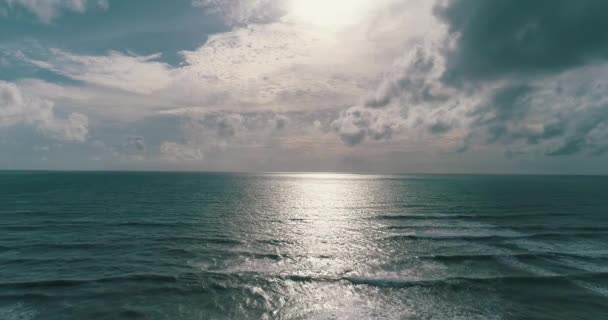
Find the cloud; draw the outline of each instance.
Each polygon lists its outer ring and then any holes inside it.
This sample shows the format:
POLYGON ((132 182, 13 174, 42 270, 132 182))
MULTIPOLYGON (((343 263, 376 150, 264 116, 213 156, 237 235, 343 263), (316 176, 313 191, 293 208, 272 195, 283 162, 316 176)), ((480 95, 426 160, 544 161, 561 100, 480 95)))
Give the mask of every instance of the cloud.
POLYGON ((146 145, 144 137, 136 135, 127 135, 124 139, 122 143, 116 149, 120 152, 131 155, 136 154, 140 154, 146 150, 146 145))
MULTIPOLYGON (((421 49, 411 54, 401 55, 400 50, 422 39, 432 21, 429 3, 386 0, 378 4, 341 29, 318 26, 302 18, 292 19, 294 12, 277 12, 267 8, 281 6, 275 1, 199 1, 194 4, 217 12, 236 22, 233 30, 212 36, 196 50, 180 52, 185 61, 179 67, 170 67, 155 61, 157 56, 139 57, 113 52, 106 56, 85 56, 52 49, 48 59, 26 59, 39 67, 96 86, 127 91, 135 95, 93 89, 86 86, 63 86, 61 97, 55 97, 57 90, 40 90, 40 85, 31 88, 75 107, 87 108, 87 112, 106 112, 101 116, 108 117, 113 113, 126 113, 127 109, 113 106, 128 105, 128 112, 143 118, 154 112, 166 115, 180 114, 191 127, 180 145, 192 146, 206 152, 210 146, 244 145, 242 132, 251 133, 252 118, 246 114, 273 114, 291 112, 314 113, 321 110, 335 110, 350 105, 360 104, 366 107, 384 108, 382 100, 396 102, 406 86, 432 94, 435 84, 424 76, 428 71, 442 68, 432 51, 421 49), (357 103, 373 86, 396 56, 401 56, 376 92, 365 101, 357 103), (261 20, 260 12, 276 12, 265 17, 261 20), (203 121, 198 117, 202 113, 206 114, 203 121)), ((316 119, 321 129, 339 132, 343 141, 351 145, 364 140, 386 140, 400 131, 406 113, 393 107, 394 114, 385 115, 357 108, 341 113, 346 119, 316 119)), ((266 138, 271 127, 278 131, 304 125, 293 123, 283 116, 277 116, 272 120, 264 120, 266 127, 256 129, 266 138)), ((408 98, 413 101, 424 100, 424 92, 408 98)), ((294 7, 300 8, 307 3, 303 1, 294 7)), ((282 9, 294 9, 285 5, 282 9)))
POLYGON ((334 120, 331 124, 334 131, 338 133, 342 141, 348 145, 352 146, 361 143, 367 138, 375 140, 390 139, 394 133, 399 131, 401 125, 400 120, 401 116, 390 113, 385 110, 378 110, 357 106, 346 109, 341 113, 338 119, 334 120))
POLYGON ((4 0, 11 8, 14 7, 19 6, 24 8, 36 16, 41 21, 45 23, 49 23, 60 15, 61 11, 65 10, 80 13, 84 13, 89 7, 96 7, 104 10, 108 9, 109 5, 107 0, 4 0))
POLYGON ((440 99, 443 94, 439 91, 442 89, 439 81, 445 69, 443 60, 439 53, 438 48, 431 41, 424 43, 415 45, 410 49, 400 58, 396 60, 390 70, 385 75, 375 91, 365 100, 365 107, 378 108, 385 107, 392 102, 396 102, 402 104, 418 104, 425 101, 435 99, 440 99), (401 101, 393 101, 398 98, 401 101))
POLYGON ((478 160, 476 154, 490 154, 492 159, 539 158, 605 154, 607 149, 607 66, 603 44, 605 35, 588 31, 588 24, 602 24, 596 14, 604 5, 598 2, 548 1, 520 4, 499 0, 490 5, 480 0, 381 0, 362 8, 348 7, 366 1, 250 0, 197 0, 192 5, 223 17, 231 30, 209 36, 205 42, 192 49, 180 51, 181 63, 170 65, 162 62, 161 54, 143 55, 113 51, 103 54, 80 54, 63 49, 21 48, 20 60, 38 67, 46 80, 20 79, 14 83, 22 96, 29 97, 15 123, 30 125, 49 136, 81 142, 88 134, 88 117, 93 124, 108 123, 106 128, 123 128, 111 134, 93 130, 96 139, 109 139, 103 152, 117 152, 116 158, 156 157, 188 164, 230 169, 253 166, 272 168, 272 160, 280 157, 285 166, 298 162, 306 167, 316 160, 321 168, 327 159, 345 159, 361 168, 379 154, 386 154, 387 163, 401 166, 403 156, 422 164, 436 151, 441 158, 478 160), (22 120, 41 116, 23 115, 43 113, 45 103, 57 106, 47 121, 22 120), (76 81, 51 82, 49 72, 76 81), (315 8, 325 8, 321 17, 315 15, 315 8), (562 48, 558 40, 562 33, 566 44, 562 48), (335 15, 339 23, 328 21, 335 15))
MULTIPOLYGON (((338 37, 298 25, 283 23, 270 23, 262 25, 250 25, 212 36, 205 43, 195 50, 180 52, 184 60, 180 66, 170 66, 158 61, 159 55, 140 56, 111 52, 107 55, 80 55, 53 48, 44 54, 18 53, 22 60, 48 71, 79 81, 81 85, 62 85, 62 101, 68 104, 86 109, 91 112, 105 112, 104 117, 112 117, 114 113, 143 117, 162 109, 167 111, 189 108, 240 112, 244 110, 274 110, 293 111, 337 108, 354 102, 368 89, 381 70, 375 58, 377 42, 348 35, 338 37), (128 105, 128 109, 113 106, 128 105)), ((56 98, 56 90, 43 90, 51 98, 56 98)))
POLYGON ((0 81, 0 127, 5 127, 17 125, 28 125, 33 127, 43 134, 51 138, 59 140, 79 142, 83 142, 87 139, 88 131, 88 119, 85 115, 78 113, 73 113, 69 114, 64 118, 57 117, 53 109, 53 103, 50 101, 28 96, 24 96, 18 86, 9 82, 0 81))
POLYGON ((227 147, 233 144, 240 144, 253 143, 255 140, 272 135, 277 132, 284 130, 289 122, 289 118, 284 115, 267 112, 241 113, 213 112, 207 112, 205 113, 191 113, 184 121, 182 127, 182 132, 185 140, 191 143, 212 148, 215 147, 227 147))
MULTIPOLYGON (((317 30, 308 29, 301 26, 283 23, 272 23, 261 25, 251 25, 228 32, 212 36, 205 44, 196 50, 183 52, 185 66, 176 72, 176 80, 185 85, 205 86, 207 92, 223 92, 244 104, 267 108, 278 105, 293 109, 335 107, 346 102, 352 102, 357 93, 363 94, 362 86, 379 71, 368 64, 356 62, 369 53, 370 44, 353 39, 352 48, 347 49, 338 40, 326 34, 319 34, 317 30), (336 105, 326 105, 321 102, 331 102, 335 101, 336 105), (361 47, 358 52, 351 49, 361 47)), ((346 37, 341 41, 346 42, 352 41, 346 37)))
POLYGON ((192 5, 196 7, 200 7, 214 13, 218 14, 224 18, 226 22, 232 25, 245 25, 255 23, 267 23, 275 21, 285 14, 284 1, 270 0, 251 0, 247 1, 239 0, 193 0, 192 5))
POLYGON ((163 142, 160 148, 161 153, 165 158, 170 160, 189 161, 193 161, 205 159, 204 158, 203 152, 199 149, 193 146, 171 142, 163 142))
POLYGON ((462 106, 473 102, 471 98, 443 84, 440 80, 445 70, 445 60, 441 53, 440 48, 433 38, 416 44, 400 57, 394 61, 389 71, 384 74, 376 89, 367 94, 362 105, 345 109, 332 123, 333 130, 338 133, 342 141, 351 146, 362 143, 368 138, 372 140, 388 140, 401 133, 410 132, 424 128, 431 134, 447 134, 459 121, 462 106))
POLYGON ((448 53, 449 72, 445 76, 456 80, 462 77, 469 79, 489 79, 512 74, 534 74, 540 72, 557 72, 608 58, 608 35, 604 31, 608 26, 608 22, 603 13, 608 10, 608 2, 595 0, 580 0, 528 1, 524 3, 508 0, 487 1, 483 0, 448 0, 440 2, 436 9, 437 16, 446 23, 452 36, 456 38, 456 44, 448 53))
POLYGON ((275 116, 273 120, 274 124, 274 128, 277 130, 281 130, 285 129, 288 125, 289 123, 289 119, 287 116, 283 115, 275 115, 275 116))
POLYGON ((357 145, 368 139, 389 139, 404 135, 424 141, 436 136, 448 137, 455 150, 467 151, 493 146, 509 155, 539 154, 549 156, 562 156, 578 154, 601 155, 607 151, 608 90, 605 79, 608 74, 608 64, 604 60, 608 51, 608 43, 601 31, 590 27, 604 23, 599 13, 605 5, 597 1, 543 1, 523 4, 507 1, 448 0, 439 2, 434 11, 438 24, 443 24, 415 45, 408 48, 365 99, 363 105, 344 109, 332 123, 333 129, 346 145, 357 145), (460 148, 453 144, 454 139, 461 139, 460 148))
POLYGON ((274 138, 285 133, 290 120, 288 116, 269 112, 240 113, 212 112, 192 112, 184 119, 181 128, 181 142, 164 141, 161 146, 161 152, 167 157, 179 160, 201 160, 209 158, 216 158, 220 155, 233 150, 237 150, 242 148, 257 149, 269 147, 276 147, 278 143, 274 138))
POLYGON ((536 151, 549 156, 563 156, 583 153, 591 155, 600 155, 606 152, 606 125, 608 121, 608 82, 604 79, 608 72, 608 62, 600 65, 593 65, 574 68, 555 75, 531 79, 508 80, 488 91, 483 101, 471 108, 468 144, 502 144, 508 152, 527 153, 536 151))
POLYGON ((210 118, 205 117, 200 124, 205 128, 212 130, 216 137, 221 140, 229 140, 233 138, 239 134, 243 120, 242 116, 238 114, 225 114, 210 119, 210 118))
POLYGON ((169 65, 154 60, 159 58, 160 54, 144 56, 128 55, 114 51, 110 52, 107 56, 91 56, 71 54, 58 49, 51 49, 47 58, 43 60, 30 59, 21 53, 22 59, 40 68, 45 69, 76 80, 96 85, 142 94, 148 94, 154 91, 164 88, 172 82, 169 65))

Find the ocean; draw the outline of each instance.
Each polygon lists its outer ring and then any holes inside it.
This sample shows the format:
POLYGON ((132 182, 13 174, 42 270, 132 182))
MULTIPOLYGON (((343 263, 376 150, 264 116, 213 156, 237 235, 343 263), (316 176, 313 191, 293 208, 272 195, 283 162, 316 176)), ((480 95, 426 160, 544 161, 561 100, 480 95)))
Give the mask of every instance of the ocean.
POLYGON ((608 177, 561 176, 441 175, 268 174, 101 172, 0 172, 0 320, 60 319, 608 319, 608 177))

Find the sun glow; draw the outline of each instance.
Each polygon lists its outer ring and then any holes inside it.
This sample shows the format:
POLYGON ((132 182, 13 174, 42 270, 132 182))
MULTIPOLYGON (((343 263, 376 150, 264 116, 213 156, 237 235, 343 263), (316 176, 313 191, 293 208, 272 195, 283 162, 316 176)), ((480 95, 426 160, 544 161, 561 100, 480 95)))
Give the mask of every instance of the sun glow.
POLYGON ((297 22, 310 24, 321 27, 328 28, 337 28, 355 24, 362 20, 366 13, 370 8, 372 1, 368 0, 291 0, 289 3, 289 17, 297 22))

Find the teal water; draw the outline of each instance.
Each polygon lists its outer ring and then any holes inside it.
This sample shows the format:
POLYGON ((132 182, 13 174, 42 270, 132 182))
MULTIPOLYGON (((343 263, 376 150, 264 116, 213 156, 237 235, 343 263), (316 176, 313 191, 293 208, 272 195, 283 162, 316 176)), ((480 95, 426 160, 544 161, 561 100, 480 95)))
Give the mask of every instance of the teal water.
POLYGON ((0 172, 0 319, 445 319, 605 319, 608 313, 608 177, 540 176, 382 176, 314 174, 115 173, 0 172))

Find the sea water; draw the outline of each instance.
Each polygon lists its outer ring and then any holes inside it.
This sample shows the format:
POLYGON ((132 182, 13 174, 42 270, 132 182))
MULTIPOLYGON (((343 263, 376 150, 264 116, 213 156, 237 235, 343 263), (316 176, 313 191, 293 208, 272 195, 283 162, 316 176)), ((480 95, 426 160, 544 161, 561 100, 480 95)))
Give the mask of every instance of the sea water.
POLYGON ((608 177, 560 176, 411 175, 382 176, 347 174, 286 174, 162 173, 112 172, 1 172, 0 177, 0 319, 442 319, 607 319, 608 311, 608 177))

